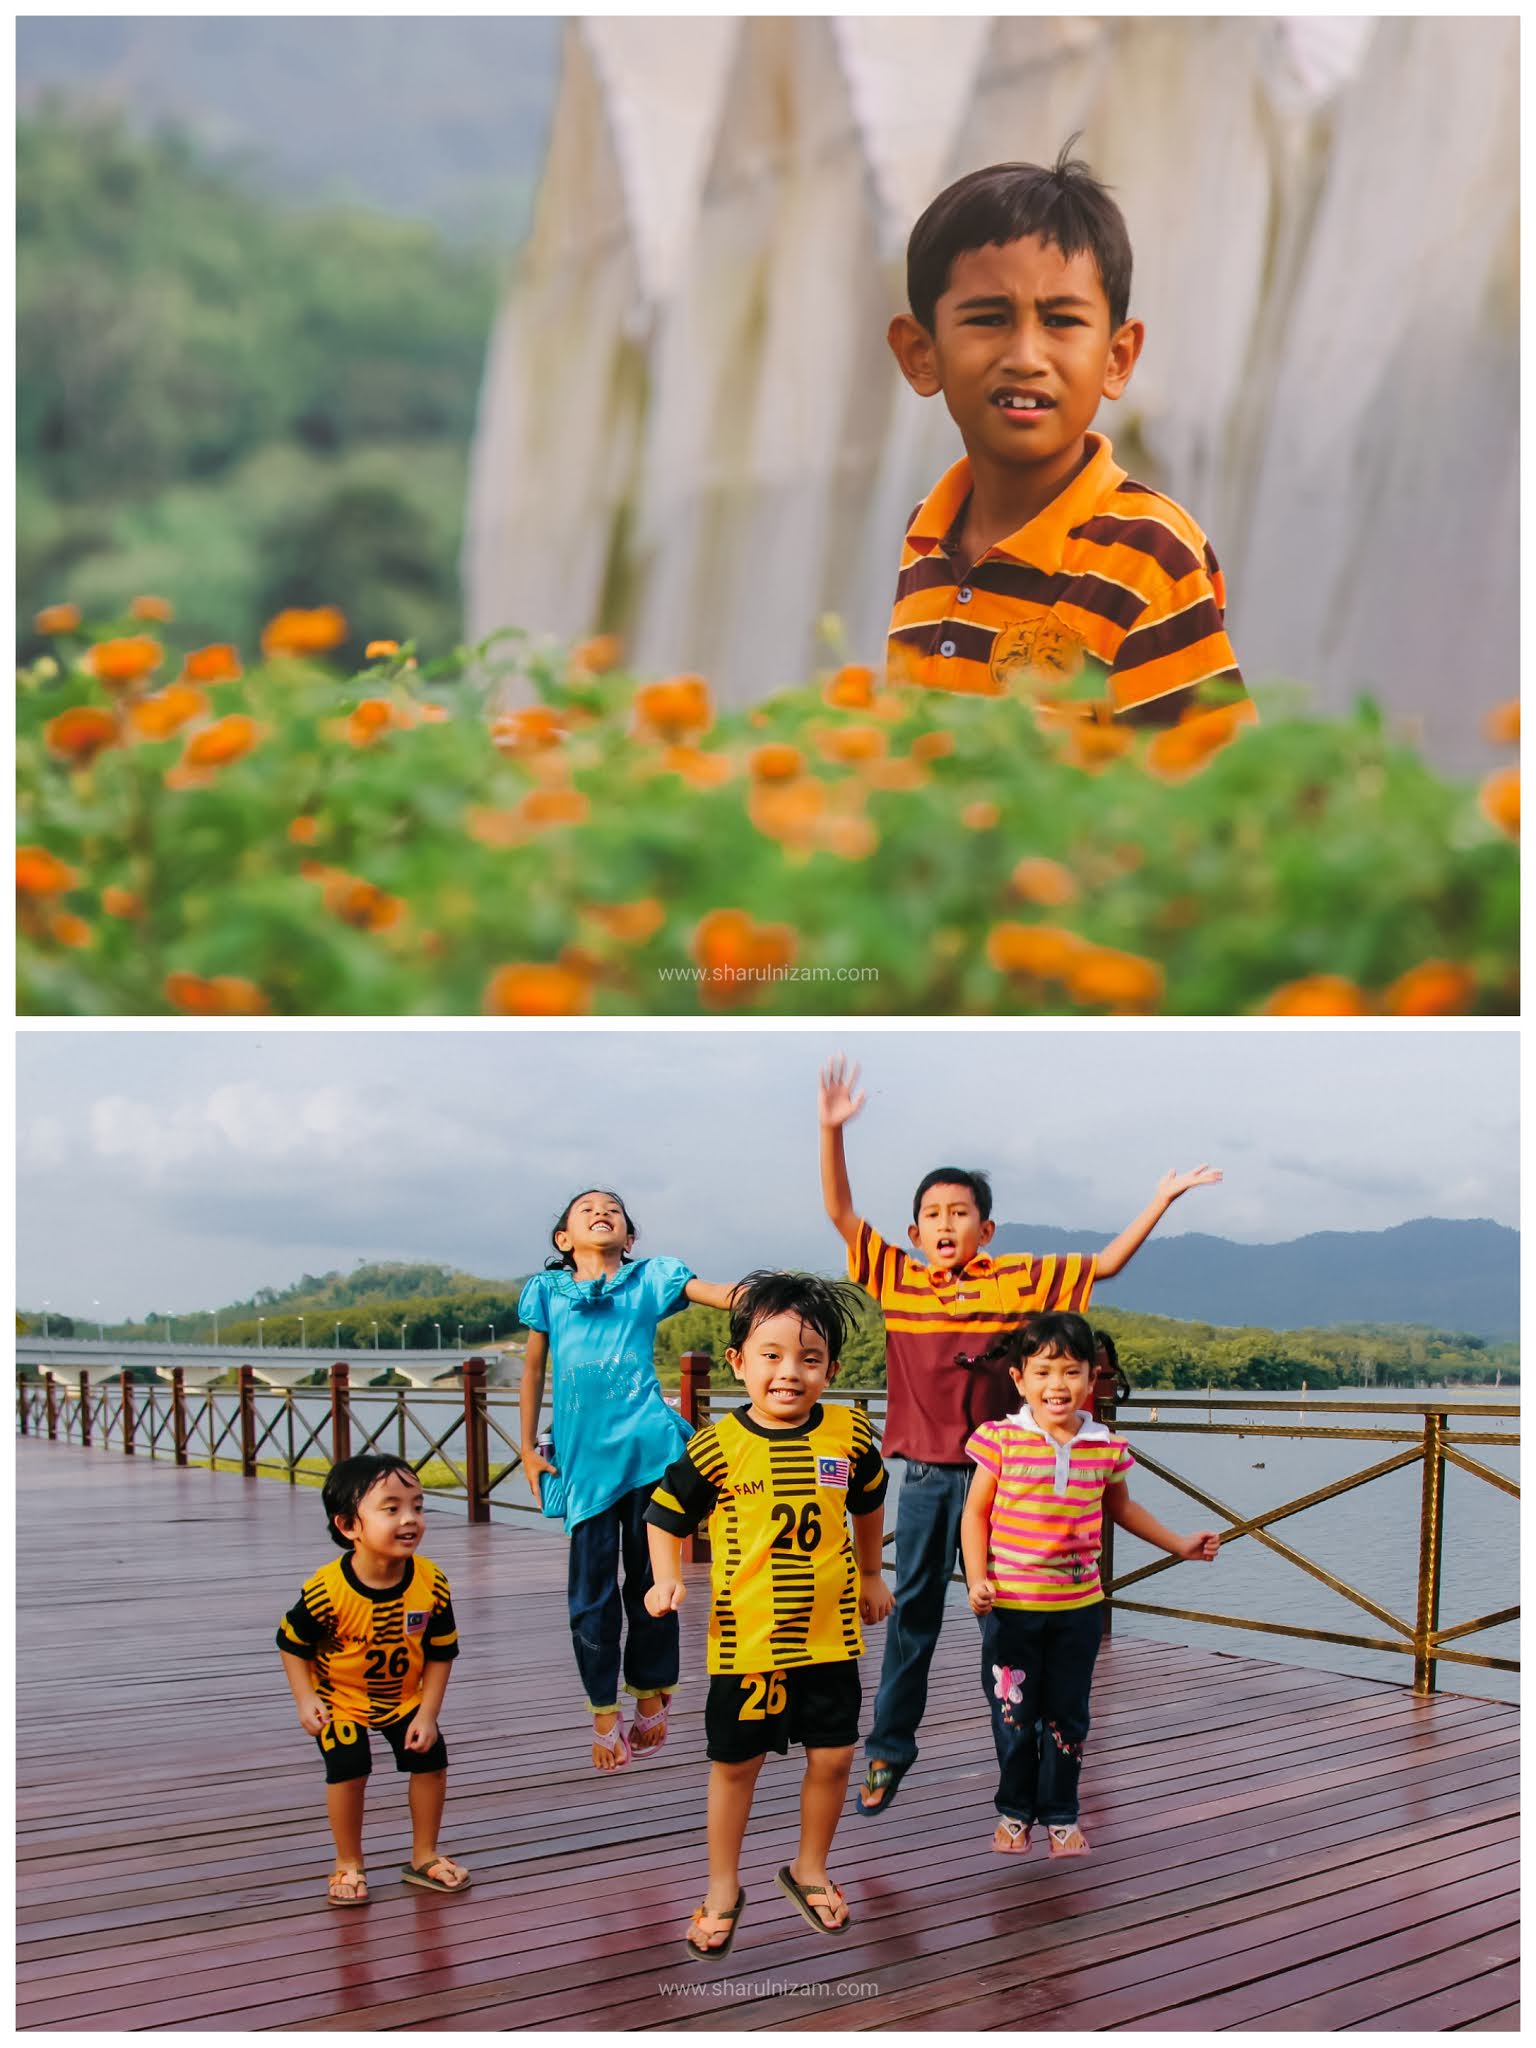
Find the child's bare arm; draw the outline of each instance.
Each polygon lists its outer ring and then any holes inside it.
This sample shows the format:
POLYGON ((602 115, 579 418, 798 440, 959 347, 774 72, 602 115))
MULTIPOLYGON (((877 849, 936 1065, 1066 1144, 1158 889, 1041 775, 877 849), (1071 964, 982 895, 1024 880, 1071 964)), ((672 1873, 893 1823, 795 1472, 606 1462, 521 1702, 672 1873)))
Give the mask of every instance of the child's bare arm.
POLYGON ((310 1660, 284 1650, 280 1652, 282 1665, 296 1704, 301 1725, 310 1733, 318 1736, 330 1719, 330 1710, 316 1692, 313 1681, 313 1664, 310 1660))
POLYGON ((837 1054, 821 1072, 819 1098, 821 1179, 826 1212, 846 1242, 853 1242, 860 1216, 853 1202, 846 1165, 843 1125, 859 1112, 865 1100, 863 1092, 855 1093, 859 1070, 837 1054))
POLYGON ((524 1470, 536 1503, 539 1499, 539 1478, 542 1473, 555 1471, 556 1467, 537 1452, 536 1444, 547 1370, 548 1334, 537 1330, 529 1332, 519 1389, 520 1451, 524 1470))
POLYGON ((866 1513, 852 1515, 853 1544, 860 1576, 860 1614, 865 1622, 872 1623, 885 1619, 894 1608, 894 1598, 883 1576, 884 1504, 866 1513))
POLYGON ((407 1750, 419 1752, 429 1749, 436 1738, 438 1719, 452 1666, 451 1660, 441 1658, 427 1660, 423 1677, 421 1703, 403 1742, 407 1750))
POLYGON ((1184 1173, 1171 1171, 1162 1177, 1151 1202, 1095 1259, 1096 1278, 1108 1279, 1119 1273, 1151 1233, 1173 1202, 1192 1187, 1217 1183, 1223 1178, 1220 1171, 1204 1164, 1184 1173))
POLYGON ((685 1292, 691 1303, 726 1311, 731 1309, 739 1283, 710 1283, 694 1278, 687 1283, 685 1292))
POLYGON ((1106 1488, 1104 1498, 1106 1510, 1117 1526, 1174 1556, 1189 1561, 1214 1561, 1221 1541, 1218 1531, 1202 1530, 1187 1536, 1179 1536, 1165 1527, 1147 1510, 1132 1500, 1125 1480, 1111 1482, 1106 1488))
POLYGON ((646 1592, 645 1603, 648 1612, 658 1618, 680 1607, 686 1597, 686 1589, 681 1576, 681 1538, 651 1522, 647 1527, 647 1534, 654 1585, 646 1592))
POLYGON ((969 1483, 962 1519, 961 1540, 962 1558, 972 1611, 980 1615, 991 1610, 996 1590, 987 1576, 991 1508, 996 1494, 996 1476, 983 1466, 977 1466, 969 1483))

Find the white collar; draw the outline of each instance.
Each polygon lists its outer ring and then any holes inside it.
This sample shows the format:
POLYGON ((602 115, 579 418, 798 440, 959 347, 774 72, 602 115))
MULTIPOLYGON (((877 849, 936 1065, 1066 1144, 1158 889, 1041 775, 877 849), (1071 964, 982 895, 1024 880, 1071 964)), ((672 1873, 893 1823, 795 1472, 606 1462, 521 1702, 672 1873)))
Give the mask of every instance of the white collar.
POLYGON ((1069 1449, 1078 1442, 1110 1439, 1111 1433, 1107 1426, 1097 1420, 1085 1411, 1076 1411, 1080 1426, 1068 1444, 1057 1444, 1041 1426, 1036 1423, 1026 1402, 1017 1413, 1007 1419, 1045 1440, 1058 1452, 1069 1449))

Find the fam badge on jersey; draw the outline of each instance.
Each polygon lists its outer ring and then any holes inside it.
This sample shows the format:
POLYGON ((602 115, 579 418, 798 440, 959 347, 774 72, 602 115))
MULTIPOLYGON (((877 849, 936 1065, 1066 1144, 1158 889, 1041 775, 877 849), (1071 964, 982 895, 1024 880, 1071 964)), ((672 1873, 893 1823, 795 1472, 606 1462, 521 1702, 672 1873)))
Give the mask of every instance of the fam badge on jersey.
POLYGON ((409 1637, 423 1634, 430 1618, 430 1610, 426 1611, 406 1611, 404 1618, 404 1633, 409 1637))
POLYGON ((850 1465, 847 1457, 817 1456, 817 1482, 820 1487, 846 1491, 849 1484, 850 1465))

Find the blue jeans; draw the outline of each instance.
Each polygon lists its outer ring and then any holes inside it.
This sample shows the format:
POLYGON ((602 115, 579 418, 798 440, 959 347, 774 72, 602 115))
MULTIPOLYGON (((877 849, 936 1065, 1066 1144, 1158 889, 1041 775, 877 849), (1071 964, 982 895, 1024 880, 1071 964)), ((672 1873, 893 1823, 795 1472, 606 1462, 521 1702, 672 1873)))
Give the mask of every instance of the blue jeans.
POLYGON ((982 1620, 982 1678, 989 1702, 1000 1775, 995 1804, 1001 1815, 1031 1824, 1066 1825, 1078 1820, 1078 1791, 1084 1743, 1090 1726, 1089 1701, 1093 1669, 1102 1637, 1104 1604, 1100 1603, 1061 1612, 995 1609, 982 1620))
POLYGON ((569 1615, 576 1660, 590 1707, 601 1712, 617 1705, 621 1665, 621 1628, 627 1618, 627 1636, 623 1642, 622 1667, 626 1689, 639 1696, 675 1687, 679 1676, 679 1623, 675 1612, 656 1619, 645 1610, 644 1597, 653 1583, 645 1518, 654 1485, 634 1489, 608 1508, 578 1524, 571 1533, 568 1580, 569 1615))
POLYGON ((916 1733, 926 1707, 929 1669, 942 1625, 947 1588, 959 1554, 961 1518, 972 1465, 938 1465, 907 1459, 897 1506, 895 1608, 887 1624, 880 1682, 871 1730, 865 1744, 865 1755, 902 1767, 909 1767, 917 1757, 916 1733))

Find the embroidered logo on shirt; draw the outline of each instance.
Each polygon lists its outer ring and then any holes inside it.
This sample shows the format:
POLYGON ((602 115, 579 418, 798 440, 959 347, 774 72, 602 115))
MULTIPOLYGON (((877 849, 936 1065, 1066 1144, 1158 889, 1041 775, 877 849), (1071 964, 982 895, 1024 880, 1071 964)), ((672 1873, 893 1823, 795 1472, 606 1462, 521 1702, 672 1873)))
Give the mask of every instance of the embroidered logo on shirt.
POLYGON ((1005 686, 1026 673, 1047 682, 1071 681, 1082 665, 1084 643, 1081 637, 1050 611, 1000 630, 993 641, 989 671, 993 681, 1005 686))
POLYGON ((849 1460, 844 1457, 817 1456, 817 1484, 823 1488, 847 1490, 849 1483, 849 1460))
POLYGON ((408 1636, 419 1635, 424 1632, 430 1619, 430 1610, 426 1611, 407 1611, 404 1616, 404 1633, 408 1636))

